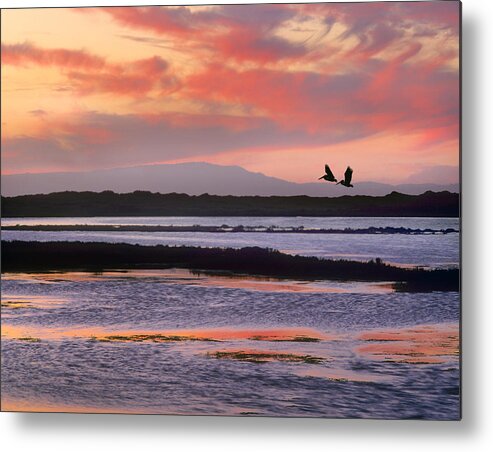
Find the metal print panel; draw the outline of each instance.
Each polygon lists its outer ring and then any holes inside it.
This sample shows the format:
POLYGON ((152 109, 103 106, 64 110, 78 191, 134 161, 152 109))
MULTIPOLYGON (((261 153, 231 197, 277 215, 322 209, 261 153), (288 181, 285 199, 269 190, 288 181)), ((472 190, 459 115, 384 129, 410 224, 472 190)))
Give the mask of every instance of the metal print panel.
POLYGON ((1 403, 4 411, 460 420, 460 135, 460 3, 453 0, 428 2, 385 2, 7 9, 1 10, 2 116, 2 332, 1 403))

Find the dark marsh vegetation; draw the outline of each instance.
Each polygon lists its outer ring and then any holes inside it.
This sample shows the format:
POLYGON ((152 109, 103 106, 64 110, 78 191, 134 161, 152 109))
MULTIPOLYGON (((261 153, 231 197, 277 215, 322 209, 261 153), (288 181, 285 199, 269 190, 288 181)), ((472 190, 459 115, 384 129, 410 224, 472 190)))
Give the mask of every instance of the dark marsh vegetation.
POLYGON ((445 269, 427 270, 419 268, 408 269, 389 265, 377 258, 368 262, 361 262, 345 260, 331 260, 312 257, 285 254, 275 250, 256 247, 250 247, 238 249, 228 248, 206 248, 187 246, 145 246, 120 243, 116 244, 97 242, 42 242, 8 241, 2 243, 2 272, 29 271, 74 270, 103 271, 113 269, 149 269, 182 268, 206 272, 225 272, 283 278, 314 280, 363 281, 395 281, 397 290, 410 291, 459 291, 459 269, 445 269))

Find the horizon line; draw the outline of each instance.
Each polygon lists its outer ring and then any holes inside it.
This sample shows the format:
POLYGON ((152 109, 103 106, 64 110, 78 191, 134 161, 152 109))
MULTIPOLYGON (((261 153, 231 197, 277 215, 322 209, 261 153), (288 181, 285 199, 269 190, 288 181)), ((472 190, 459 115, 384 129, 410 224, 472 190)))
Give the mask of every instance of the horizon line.
MULTIPOLYGON (((324 182, 319 182, 318 178, 312 181, 300 182, 269 175, 262 172, 249 170, 239 165, 229 165, 212 163, 205 161, 192 161, 190 162, 178 162, 146 163, 134 165, 102 168, 86 169, 78 171, 64 170, 56 170, 33 172, 7 173, 0 172, 0 177, 27 176, 33 176, 53 174, 87 174, 99 172, 151 167, 164 166, 180 166, 200 164, 212 167, 229 168, 237 168, 251 174, 260 175, 269 178, 297 185, 315 184, 323 186, 324 182)), ((363 180, 358 182, 358 184, 375 184, 391 186, 411 185, 416 186, 426 185, 435 186, 460 185, 460 177, 457 181, 437 183, 435 182, 386 182, 371 180, 363 180)))

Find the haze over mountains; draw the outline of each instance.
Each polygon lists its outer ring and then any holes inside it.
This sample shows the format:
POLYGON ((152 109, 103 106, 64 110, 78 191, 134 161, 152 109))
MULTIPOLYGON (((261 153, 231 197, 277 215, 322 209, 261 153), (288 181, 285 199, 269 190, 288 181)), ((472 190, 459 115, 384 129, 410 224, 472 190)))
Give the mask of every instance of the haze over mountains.
POLYGON ((29 194, 43 194, 64 191, 98 191, 111 190, 120 194, 140 190, 163 193, 175 192, 196 195, 206 193, 218 195, 226 195, 293 196, 297 195, 320 196, 361 195, 381 196, 396 191, 407 194, 420 194, 426 191, 442 191, 459 192, 459 184, 442 185, 428 184, 408 184, 394 185, 371 182, 358 181, 356 167, 354 180, 355 186, 351 190, 339 185, 315 181, 319 174, 314 174, 314 183, 296 183, 258 173, 248 171, 238 166, 222 166, 199 162, 187 163, 153 165, 80 172, 65 172, 4 175, 1 179, 1 188, 2 196, 13 196, 29 194))

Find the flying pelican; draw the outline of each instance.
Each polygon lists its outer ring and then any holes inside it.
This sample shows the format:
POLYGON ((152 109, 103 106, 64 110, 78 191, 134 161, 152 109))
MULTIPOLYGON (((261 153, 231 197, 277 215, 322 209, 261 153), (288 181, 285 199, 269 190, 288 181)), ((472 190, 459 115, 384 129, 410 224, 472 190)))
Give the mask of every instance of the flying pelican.
POLYGON ((337 181, 332 172, 328 164, 325 164, 325 172, 326 174, 320 177, 319 180, 322 179, 323 179, 329 182, 337 182, 337 181))
POLYGON ((341 184, 349 188, 354 186, 351 183, 352 175, 353 171, 351 167, 348 166, 344 174, 344 180, 339 181, 337 184, 341 184))

